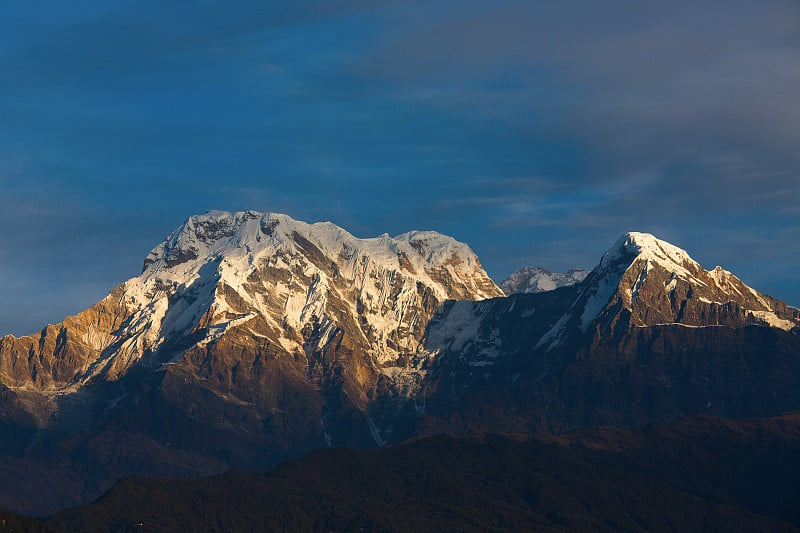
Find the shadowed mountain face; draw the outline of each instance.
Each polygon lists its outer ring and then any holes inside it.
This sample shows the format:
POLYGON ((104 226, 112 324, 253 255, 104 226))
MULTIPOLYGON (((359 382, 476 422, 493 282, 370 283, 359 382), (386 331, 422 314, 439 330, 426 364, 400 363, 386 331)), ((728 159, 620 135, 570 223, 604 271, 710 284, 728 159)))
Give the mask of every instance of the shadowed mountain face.
POLYGON ((599 264, 581 284, 536 294, 523 294, 480 302, 447 302, 429 325, 426 347, 439 351, 437 363, 427 374, 426 387, 416 402, 425 404, 425 412, 413 434, 471 430, 558 431, 603 425, 631 427, 659 420, 675 420, 690 413, 705 413, 728 417, 773 416, 800 406, 797 384, 800 374, 800 340, 797 311, 768 296, 755 292, 722 268, 705 271, 683 251, 645 234, 626 234, 602 258, 599 264))
POLYGON ((677 420, 693 412, 736 417, 773 415, 795 409, 800 399, 797 391, 798 337, 754 327, 739 330, 697 331, 682 329, 660 328, 624 337, 617 343, 583 344, 573 352, 550 352, 546 357, 525 359, 521 364, 498 360, 495 374, 482 372, 478 375, 455 366, 442 368, 433 376, 425 403, 427 411, 412 434, 497 429, 508 431, 541 431, 560 432, 575 428, 602 426, 633 427, 659 420, 677 420), (469 384, 459 388, 452 384, 460 379, 469 384))
POLYGON ((0 483, 14 489, 0 493, 0 506, 40 515, 95 498, 117 480, 131 474, 184 477, 218 473, 228 469, 265 470, 280 461, 328 446, 378 447, 416 435, 442 431, 560 431, 601 425, 634 426, 698 412, 731 417, 772 416, 800 407, 800 312, 751 289, 722 268, 706 271, 681 250, 648 234, 629 233, 614 244, 584 281, 546 292, 503 297, 468 246, 434 232, 412 232, 391 238, 358 239, 330 223, 309 225, 278 214, 214 212, 191 218, 147 256, 142 274, 120 285, 94 307, 30 337, 0 339, 0 454, 0 483))
POLYGON ((63 531, 154 530, 187 531, 273 530, 378 531, 438 530, 483 531, 503 530, 680 531, 796 531, 800 523, 800 488, 795 481, 800 473, 800 416, 790 415, 775 419, 732 421, 700 416, 669 425, 655 425, 633 431, 601 429, 571 433, 560 436, 479 434, 461 437, 437 436, 378 451, 328 450, 281 466, 269 474, 232 473, 193 481, 127 478, 94 504, 60 513, 47 523, 63 531))

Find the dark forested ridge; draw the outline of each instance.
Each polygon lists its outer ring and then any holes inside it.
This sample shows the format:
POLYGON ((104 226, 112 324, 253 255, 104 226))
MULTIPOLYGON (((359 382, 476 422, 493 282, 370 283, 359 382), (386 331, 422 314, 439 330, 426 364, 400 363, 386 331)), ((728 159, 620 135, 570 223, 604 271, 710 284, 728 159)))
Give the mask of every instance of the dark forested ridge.
POLYGON ((0 509, 0 532, 33 533, 51 533, 55 531, 42 522, 34 519, 17 515, 4 510, 0 509))
POLYGON ((48 519, 47 524, 60 531, 257 531, 280 530, 383 531, 436 530, 485 531, 531 530, 644 531, 791 531, 800 528, 800 412, 771 419, 734 421, 701 416, 670 424, 651 425, 638 430, 600 429, 579 431, 559 436, 516 434, 439 435, 380 450, 333 449, 314 453, 264 474, 232 473, 190 481, 127 477, 94 504, 66 511, 48 519))

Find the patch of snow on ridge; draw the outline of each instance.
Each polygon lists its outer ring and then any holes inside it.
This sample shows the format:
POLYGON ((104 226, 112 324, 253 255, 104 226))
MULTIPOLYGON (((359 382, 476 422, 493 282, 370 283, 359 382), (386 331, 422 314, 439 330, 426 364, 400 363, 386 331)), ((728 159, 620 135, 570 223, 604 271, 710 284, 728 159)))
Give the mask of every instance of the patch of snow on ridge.
POLYGON ((767 311, 749 311, 750 314, 768 324, 769 326, 778 328, 786 331, 790 330, 797 325, 789 320, 779 318, 775 313, 767 311))
POLYGON ((565 328, 567 324, 572 317, 571 313, 565 313, 542 337, 536 344, 535 348, 538 349, 549 343, 547 350, 550 350, 558 345, 563 341, 566 330, 565 328))
POLYGON ((638 297, 639 290, 641 286, 644 282, 647 277, 649 265, 649 260, 644 262, 645 263, 631 291, 630 301, 631 305, 635 302, 638 297))
POLYGON ((434 358, 443 352, 458 353, 462 360, 469 359, 469 364, 476 363, 480 360, 485 362, 474 366, 486 366, 488 359, 496 359, 500 353, 499 349, 502 345, 502 340, 499 328, 495 327, 487 328, 482 327, 483 319, 495 312, 496 308, 484 301, 476 304, 468 301, 447 302, 441 313, 440 319, 431 322, 427 332, 423 347, 426 354, 434 358))
POLYGON ((747 288, 765 308, 769 310, 772 310, 772 306, 770 304, 763 296, 763 295, 748 286, 747 288))
POLYGON ((428 336, 428 345, 433 346, 445 347, 455 351, 459 351, 478 340, 480 321, 476 319, 474 312, 475 308, 469 301, 455 301, 452 305, 447 314, 438 324, 430 329, 428 336))
POLYGON ((669 293, 673 292, 677 287, 677 279, 676 277, 672 277, 669 282, 665 285, 665 291, 669 293))
POLYGON ((593 288, 582 313, 580 327, 583 332, 587 331, 591 323, 600 313, 617 290, 619 283, 619 278, 612 276, 603 276, 600 280, 597 286, 593 288))

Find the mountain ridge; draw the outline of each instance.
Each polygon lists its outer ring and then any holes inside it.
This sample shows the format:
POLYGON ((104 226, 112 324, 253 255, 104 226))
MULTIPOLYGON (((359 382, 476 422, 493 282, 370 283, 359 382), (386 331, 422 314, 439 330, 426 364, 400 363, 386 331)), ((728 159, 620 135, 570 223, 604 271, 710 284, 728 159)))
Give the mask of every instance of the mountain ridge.
POLYGON ((800 377, 799 312, 750 288, 722 268, 706 272, 685 252, 648 234, 625 233, 582 281, 548 291, 504 296, 468 246, 434 232, 415 231, 360 240, 332 223, 305 224, 285 215, 248 211, 236 213, 212 212, 191 217, 147 254, 141 275, 122 283, 91 308, 26 338, 0 338, 0 426, 4 431, 5 470, 0 469, 0 481, 17 487, 0 504, 15 509, 57 510, 69 502, 88 501, 125 474, 191 476, 229 469, 264 470, 283 460, 328 446, 379 447, 430 432, 475 430, 559 432, 604 424, 628 427, 698 412, 728 416, 769 416, 800 407, 800 396, 791 385, 800 377), (43 473, 35 479, 19 478, 26 469, 43 473), (33 503, 23 495, 43 495, 33 503))
POLYGON ((474 433, 459 436, 440 435, 409 441, 383 450, 359 451, 346 449, 326 450, 280 466, 266 474, 227 473, 220 476, 189 481, 135 478, 122 480, 101 499, 82 508, 70 509, 47 520, 46 524, 68 531, 102 531, 112 523, 119 526, 140 524, 155 529, 231 530, 257 528, 268 530, 403 530, 407 529, 481 531, 523 530, 664 531, 703 531, 739 529, 796 531, 800 524, 797 508, 800 491, 794 481, 800 470, 797 451, 800 417, 796 412, 778 418, 737 421, 698 416, 669 424, 658 424, 635 430, 593 429, 559 435, 474 433))
MULTIPOLYGON (((285 335, 281 331, 287 324, 273 323, 261 326, 271 328, 274 339, 290 351, 303 347, 297 331, 313 316, 323 314, 329 280, 340 276, 339 268, 349 266, 352 283, 362 283, 356 301, 347 305, 354 316, 363 315, 380 339, 369 339, 391 353, 381 360, 397 353, 387 338, 404 320, 403 309, 395 310, 392 324, 383 324, 387 297, 419 299, 406 288, 402 293, 390 294, 401 288, 394 284, 394 272, 424 283, 420 291, 432 290, 430 297, 440 301, 450 298, 496 297, 502 294, 484 272, 476 256, 468 246, 435 232, 411 231, 392 238, 385 235, 373 239, 358 239, 331 223, 303 224, 285 215, 247 211, 237 213, 215 212, 192 216, 147 255, 141 275, 116 286, 99 304, 58 324, 50 325, 37 336, 46 338, 41 349, 54 354, 65 350, 72 356, 74 379, 64 374, 68 371, 43 365, 28 370, 35 388, 58 389, 86 382, 106 372, 113 379, 132 364, 168 344, 170 336, 209 330, 200 342, 212 340, 228 327, 245 318, 246 321, 255 317, 240 312, 245 307, 268 320, 274 314, 267 309, 269 303, 250 297, 252 292, 264 292, 259 279, 247 279, 258 272, 258 261, 267 261, 263 268, 283 267, 275 288, 286 293, 285 314, 276 318, 281 322, 285 320, 293 331, 285 335), (288 272, 301 265, 284 263, 284 259, 300 261, 312 270, 304 284, 292 292, 291 284, 307 272, 288 272), (370 276, 392 278, 378 280, 383 286, 369 287, 370 276), (52 376, 36 379, 44 371, 51 370, 52 376), (68 331, 83 328, 76 339, 68 331), (114 318, 104 322, 106 314, 114 318)), ((32 339, 24 352, 30 352, 36 334, 18 338, 3 337, 4 345, 21 339, 32 339)), ((12 374, 9 368, 0 367, 0 376, 12 374)), ((19 352, 13 364, 23 361, 19 352)), ((168 365, 172 358, 160 362, 168 365)), ((6 355, 13 347, 6 346, 6 355)))
POLYGON ((564 273, 552 272, 542 267, 535 266, 531 267, 523 267, 517 269, 499 284, 500 288, 508 295, 519 293, 543 292, 566 286, 569 286, 580 282, 588 275, 589 271, 575 268, 571 269, 564 273))
POLYGON ((548 333, 539 341, 539 345, 553 347, 563 340, 569 322, 577 320, 581 331, 586 333, 592 323, 601 328, 613 328, 621 317, 626 325, 642 327, 669 324, 703 327, 723 325, 742 326, 748 324, 768 325, 786 330, 797 328, 800 323, 800 315, 777 299, 757 292, 720 267, 707 271, 683 250, 648 233, 629 232, 622 235, 601 258, 599 263, 581 283, 582 290, 572 307, 548 333))

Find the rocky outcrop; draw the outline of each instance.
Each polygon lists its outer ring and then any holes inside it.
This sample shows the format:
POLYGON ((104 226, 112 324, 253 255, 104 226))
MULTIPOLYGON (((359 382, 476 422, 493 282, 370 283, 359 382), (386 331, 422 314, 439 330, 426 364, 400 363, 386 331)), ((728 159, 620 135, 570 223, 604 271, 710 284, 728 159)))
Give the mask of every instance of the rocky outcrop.
POLYGON ((48 325, 37 334, 16 338, 10 335, 0 339, 0 382, 11 387, 33 390, 58 390, 78 385, 86 376, 93 364, 112 353, 120 339, 119 331, 132 312, 123 302, 125 286, 118 286, 105 298, 90 308, 55 325, 48 325))

